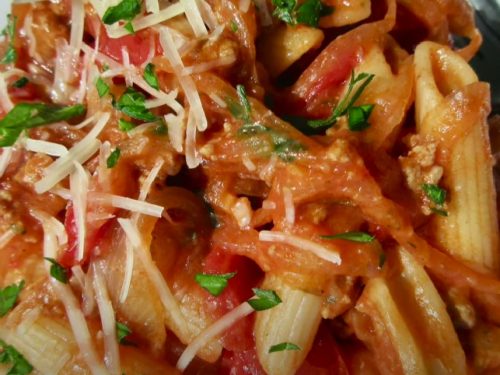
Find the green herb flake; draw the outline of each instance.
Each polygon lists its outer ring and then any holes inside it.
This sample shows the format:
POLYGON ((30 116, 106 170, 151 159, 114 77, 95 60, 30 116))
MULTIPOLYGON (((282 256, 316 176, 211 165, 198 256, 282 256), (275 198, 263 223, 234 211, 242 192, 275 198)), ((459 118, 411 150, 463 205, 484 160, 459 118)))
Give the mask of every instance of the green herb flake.
POLYGON ((288 342, 282 342, 284 343, 277 344, 270 347, 268 353, 272 353, 277 352, 295 350, 301 350, 301 349, 298 345, 288 342))
POLYGON ((155 72, 155 67, 153 64, 149 63, 145 68, 144 73, 144 80, 152 87, 157 90, 159 90, 159 83, 158 78, 155 72))
POLYGON ((126 339, 132 332, 126 325, 117 321, 116 324, 116 329, 117 339, 120 344, 128 344, 128 342, 126 339))
POLYGON ((108 84, 100 77, 96 80, 96 81, 95 85, 99 96, 101 98, 108 94, 110 90, 110 88, 108 84))
POLYGON ((253 124, 246 124, 242 126, 238 129, 238 136, 243 137, 252 136, 266 132, 270 130, 271 129, 259 123, 255 123, 253 124))
POLYGON ((50 262, 51 264, 50 271, 50 275, 55 279, 62 283, 67 284, 69 279, 68 270, 63 267, 53 258, 45 257, 44 259, 50 262))
POLYGON ((21 78, 15 81, 12 85, 12 87, 17 88, 22 88, 28 84, 29 82, 28 78, 26 77, 21 77, 21 78))
POLYGON ((12 15, 8 15, 8 23, 6 27, 2 32, 2 35, 8 38, 9 42, 6 53, 0 61, 0 64, 10 64, 16 62, 18 55, 14 45, 15 32, 17 21, 17 17, 13 17, 12 15))
POLYGON ((365 105, 354 107, 349 108, 347 115, 348 117, 348 126, 351 131, 362 131, 366 129, 370 126, 368 120, 373 110, 374 105, 370 104, 371 105, 365 105))
POLYGON ((446 200, 447 195, 447 191, 444 189, 435 184, 422 184, 422 189, 428 198, 435 204, 440 206, 443 205, 446 200))
MULTIPOLYGON (((313 128, 327 128, 333 126, 341 116, 348 114, 350 110, 361 95, 368 85, 374 78, 374 74, 365 73, 361 73, 355 76, 353 71, 348 85, 348 89, 346 94, 343 98, 333 110, 331 115, 327 119, 314 120, 308 121, 308 125, 313 128), (357 88, 353 93, 356 86, 357 88)), ((364 112, 365 122, 366 124, 373 109, 368 106, 362 106, 357 108, 365 107, 360 111, 364 112)), ((355 127, 361 125, 356 123, 357 118, 359 118, 359 111, 355 110, 353 114, 354 117, 353 122, 355 127)))
POLYGON ((85 107, 81 105, 77 105, 65 107, 43 104, 45 103, 18 103, 0 122, 0 147, 12 146, 17 140, 22 131, 32 128, 67 120, 81 115, 85 113, 85 107))
POLYGON ((111 152, 111 153, 107 159, 106 163, 108 169, 115 167, 120 157, 121 153, 121 152, 120 148, 116 148, 115 150, 111 152))
POLYGON ((131 21, 127 22, 124 26, 125 30, 129 32, 129 34, 135 34, 135 30, 133 25, 131 21))
POLYGON ((0 290, 0 317, 5 316, 14 306, 17 300, 19 295, 25 284, 23 280, 18 284, 13 284, 6 287, 0 290))
POLYGON ((135 128, 135 124, 133 124, 133 123, 121 118, 120 120, 119 118, 118 126, 121 131, 126 132, 127 132, 135 128))
POLYGON ((252 288, 256 298, 252 298, 247 301, 250 305, 255 311, 261 311, 269 309, 274 307, 281 303, 282 301, 275 291, 271 290, 267 290, 255 288, 252 288))
POLYGON ((132 88, 127 88, 124 94, 123 94, 115 105, 117 109, 132 118, 139 120, 149 122, 154 122, 157 118, 152 112, 145 107, 145 96, 141 93, 132 88))
POLYGON ((302 4, 297 7, 297 3, 296 0, 272 0, 275 7, 273 15, 284 22, 291 25, 302 24, 314 27, 318 27, 320 17, 328 15, 333 12, 333 8, 325 5, 319 0, 305 0, 302 4))
POLYGON ((251 108, 246 92, 245 87, 242 85, 237 85, 236 88, 237 93, 239 100, 240 103, 244 110, 244 115, 243 113, 244 119, 245 121, 250 122, 251 108))
POLYGON ((0 363, 12 365, 12 367, 8 370, 7 375, 25 375, 30 374, 33 370, 33 366, 12 346, 8 344, 2 340, 0 340, 0 346, 1 350, 0 355, 0 363))
POLYGON ((325 235, 320 237, 327 240, 329 240, 340 239, 354 242, 363 243, 368 243, 372 242, 375 238, 375 237, 367 233, 363 232, 359 232, 353 231, 354 232, 349 232, 341 233, 333 235, 325 235))
POLYGON ((141 12, 141 0, 123 0, 115 6, 109 7, 103 15, 102 20, 106 25, 111 25, 119 21, 130 21, 141 12))
POLYGON ((237 24, 233 19, 230 23, 230 30, 234 33, 236 33, 237 32, 239 28, 237 24))
POLYGON ((158 136, 163 136, 168 134, 168 128, 164 122, 165 121, 161 121, 155 126, 154 130, 154 134, 158 136))
POLYGON ((212 295, 217 297, 221 294, 228 285, 228 281, 236 275, 236 271, 232 273, 222 274, 203 274, 199 273, 195 275, 195 280, 201 287, 207 291, 212 295))

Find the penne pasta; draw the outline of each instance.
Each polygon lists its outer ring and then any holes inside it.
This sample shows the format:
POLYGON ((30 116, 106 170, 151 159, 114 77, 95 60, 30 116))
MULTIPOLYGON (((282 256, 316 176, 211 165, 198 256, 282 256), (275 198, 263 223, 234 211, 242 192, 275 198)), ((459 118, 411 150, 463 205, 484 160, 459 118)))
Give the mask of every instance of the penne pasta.
POLYGON ((312 346, 321 318, 322 299, 318 296, 289 287, 278 276, 267 275, 262 287, 276 290, 283 302, 276 308, 257 314, 254 330, 256 341, 257 355, 262 366, 268 375, 281 375, 294 374, 304 360, 312 346), (272 347, 283 343, 292 343, 301 349, 275 352, 270 352, 272 347))
POLYGON ((448 48, 426 41, 416 49, 415 58, 416 100, 416 120, 418 133, 429 137, 436 142, 438 149, 438 160, 443 168, 443 184, 448 190, 447 217, 435 217, 432 224, 434 237, 443 248, 458 257, 497 272, 499 265, 496 199, 492 170, 493 161, 490 150, 486 117, 488 110, 486 88, 477 83, 477 76, 464 60, 448 48))

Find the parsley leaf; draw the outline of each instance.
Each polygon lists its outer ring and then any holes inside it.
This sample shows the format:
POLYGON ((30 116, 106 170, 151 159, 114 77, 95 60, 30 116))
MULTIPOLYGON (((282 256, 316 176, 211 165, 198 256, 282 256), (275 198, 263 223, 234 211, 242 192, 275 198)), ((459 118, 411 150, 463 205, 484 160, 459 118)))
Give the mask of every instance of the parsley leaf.
POLYGON ((44 259, 48 261, 52 264, 50 270, 50 275, 55 279, 62 283, 67 284, 69 278, 68 274, 68 270, 63 267, 53 258, 45 257, 44 259))
POLYGON ((100 77, 96 80, 96 87, 99 97, 101 98, 104 96, 109 93, 110 89, 109 85, 100 77))
POLYGON ((195 277, 195 281, 204 289, 214 296, 219 296, 224 290, 228 286, 228 281, 236 275, 236 271, 232 273, 222 274, 204 274, 198 273, 195 277))
POLYGON ((107 168, 113 168, 117 163, 119 159, 121 154, 121 150, 117 147, 114 151, 113 150, 107 159, 106 164, 107 164, 107 168))
POLYGON ((273 0, 274 8, 273 15, 279 19, 290 25, 303 24, 313 27, 318 27, 320 17, 333 13, 333 8, 325 5, 319 0, 305 0, 298 8, 296 0, 273 0))
POLYGON ((233 20, 230 23, 230 30, 234 33, 236 33, 237 32, 239 28, 237 23, 233 20))
POLYGON ((4 56, 0 61, 1 64, 7 64, 14 63, 17 59, 18 55, 14 45, 15 31, 17 21, 17 17, 13 17, 12 15, 8 15, 8 23, 6 27, 2 32, 2 36, 3 35, 9 38, 9 43, 6 52, 4 56))
POLYGON ((33 370, 33 366, 12 346, 0 339, 0 347, 2 348, 2 352, 0 352, 0 363, 7 364, 12 364, 12 366, 7 373, 7 375, 25 375, 30 374, 33 370))
POLYGON ((432 207, 431 210, 434 213, 440 216, 447 217, 448 217, 448 211, 445 210, 440 208, 432 207))
POLYGON ((333 13, 333 8, 325 5, 319 0, 307 0, 298 7, 296 14, 296 18, 297 22, 303 24, 313 27, 318 27, 320 17, 333 13))
POLYGON ((271 346, 268 352, 269 353, 279 352, 283 351, 292 350, 301 350, 301 349, 298 345, 288 342, 285 342, 271 346))
POLYGON ((20 293, 23 288, 25 284, 23 279, 18 285, 14 284, 8 286, 0 290, 0 317, 5 316, 14 306, 20 293))
MULTIPOLYGON (((325 119, 315 120, 308 121, 308 125, 313 128, 331 127, 337 122, 338 118, 347 114, 348 114, 354 103, 358 100, 362 93, 368 85, 374 79, 374 74, 365 73, 361 73, 355 76, 353 70, 350 80, 347 92, 343 99, 338 104, 329 117, 325 119), (359 82, 359 85, 353 94, 354 89, 359 82)), ((368 108, 367 106, 362 106, 365 110, 361 109, 364 121, 366 124, 373 108, 368 108)), ((358 113, 353 113, 354 119, 353 118, 354 127, 359 127, 359 110, 358 113)))
POLYGON ((365 105, 354 107, 349 108, 347 115, 348 117, 348 126, 351 131, 360 131, 364 130, 370 126, 368 120, 372 112, 374 105, 370 104, 369 105, 365 105))
POLYGON ((327 235, 321 236, 321 238, 329 240, 338 239, 348 240, 349 241, 363 243, 367 243, 372 242, 375 238, 375 237, 367 233, 363 232, 358 232, 355 231, 351 232, 347 232, 334 235, 327 235))
POLYGON ((157 117, 151 113, 152 112, 145 107, 145 96, 141 93, 132 88, 128 88, 125 92, 120 98, 116 104, 116 108, 125 114, 135 119, 150 122, 156 121, 157 117))
POLYGON ((247 301, 253 309, 257 311, 261 311, 269 309, 274 307, 281 303, 282 301, 275 291, 271 290, 267 290, 255 288, 252 289, 257 298, 252 298, 247 301))
POLYGON ((152 63, 148 63, 144 71, 144 80, 152 87, 157 90, 159 90, 159 82, 157 76, 155 72, 155 67, 152 63))
POLYGON ((126 339, 132 332, 126 325, 117 321, 116 324, 116 331, 118 342, 121 344, 128 344, 128 342, 126 339))
POLYGON ((38 103, 18 103, 0 122, 0 147, 4 147, 13 145, 23 130, 70 119, 71 118, 82 115, 85 111, 85 107, 78 105, 63 107, 38 103))
POLYGON ((103 15, 102 20, 105 24, 110 25, 122 20, 127 21, 132 20, 135 16, 139 14, 141 10, 141 0, 123 0, 115 6, 109 7, 103 15))
POLYGON ((21 77, 21 78, 15 81, 12 85, 12 87, 17 88, 21 88, 25 86, 29 83, 29 81, 27 77, 21 77))
POLYGON ((439 206, 443 205, 446 200, 447 195, 447 191, 444 189, 435 184, 422 184, 422 189, 428 198, 434 203, 439 206))
POLYGON ((121 131, 127 132, 133 129, 135 126, 136 125, 131 122, 127 121, 124 119, 119 119, 119 121, 118 126, 121 131))

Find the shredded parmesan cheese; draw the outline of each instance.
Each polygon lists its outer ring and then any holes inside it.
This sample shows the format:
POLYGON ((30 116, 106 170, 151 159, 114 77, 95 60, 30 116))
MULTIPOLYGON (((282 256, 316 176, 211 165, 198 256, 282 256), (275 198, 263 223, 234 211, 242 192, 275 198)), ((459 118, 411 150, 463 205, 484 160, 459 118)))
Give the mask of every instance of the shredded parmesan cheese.
POLYGON ((256 166, 255 165, 246 153, 242 157, 242 161, 243 165, 247 168, 248 171, 252 172, 256 170, 256 166))
POLYGON ((176 365, 177 369, 184 371, 196 355, 198 351, 210 342, 211 340, 220 335, 238 321, 251 314, 254 310, 246 301, 234 309, 229 312, 207 328, 188 345, 180 357, 176 365))
POLYGON ((253 0, 255 4, 255 6, 258 12, 259 20, 262 26, 267 26, 272 25, 273 21, 271 14, 268 7, 267 0, 253 0))
POLYGON ((227 55, 210 61, 183 68, 182 73, 184 75, 190 75, 196 73, 200 73, 208 71, 214 69, 233 64, 236 60, 236 55, 227 55))
POLYGON ((146 0, 145 3, 147 12, 153 13, 157 13, 160 11, 159 4, 158 0, 146 0))
POLYGON ((190 108, 188 116, 186 132, 185 151, 186 163, 189 168, 196 168, 201 162, 196 146, 196 124, 194 120, 194 115, 192 114, 193 110, 190 108))
POLYGON ((161 217, 164 207, 126 197, 106 193, 98 192, 93 192, 89 194, 91 198, 95 202, 111 206, 117 208, 123 209, 155 217, 161 217))
POLYGON ((0 105, 2 110, 6 113, 10 111, 13 107, 14 106, 9 96, 6 83, 3 75, 0 75, 0 105))
POLYGON ((284 187, 282 191, 283 192, 283 196, 285 211, 285 217, 287 222, 292 225, 295 223, 295 207, 294 205, 292 192, 288 187, 284 187))
POLYGON ((121 373, 119 350, 116 335, 116 325, 115 314, 102 273, 103 272, 98 264, 94 262, 92 265, 94 290, 101 321, 102 328, 104 335, 105 357, 105 363, 109 371, 113 375, 120 375, 121 373))
POLYGON ((65 155, 68 151, 66 147, 60 144, 41 140, 38 140, 27 138, 23 141, 24 147, 27 151, 30 151, 38 153, 42 153, 47 155, 59 157, 65 155))
POLYGON ((14 228, 10 228, 1 235, 0 236, 0 249, 4 248, 17 234, 16 230, 12 229, 14 228))
POLYGON ((130 241, 126 241, 125 248, 125 253, 126 257, 125 259, 124 274, 122 286, 120 292, 119 301, 122 305, 126 301, 129 292, 133 274, 134 262, 134 254, 132 246, 130 241))
POLYGON ((107 123, 110 117, 110 113, 104 113, 90 132, 79 142, 69 150, 66 154, 62 156, 44 170, 44 177, 35 184, 35 189, 38 194, 41 194, 49 190, 71 173, 74 167, 74 161, 82 164, 86 161, 99 149, 100 143, 96 138, 107 123))
POLYGON ((84 30, 84 23, 85 13, 83 0, 72 0, 71 3, 72 7, 71 14, 71 27, 70 42, 70 46, 74 54, 78 53, 80 50, 83 42, 84 30))
POLYGON ((185 133, 186 129, 184 115, 185 112, 183 112, 176 116, 172 114, 168 114, 164 116, 165 121, 167 125, 168 133, 170 142, 173 148, 179 153, 183 152, 183 142, 185 137, 185 133))
POLYGON ((197 0, 180 0, 180 2, 184 8, 185 13, 187 19, 191 26, 196 37, 201 37, 207 35, 207 31, 199 9, 197 0))
POLYGON ((72 206, 74 214, 77 231, 77 260, 82 260, 84 256, 86 233, 86 223, 87 201, 87 194, 89 187, 89 178, 88 174, 84 169, 81 164, 74 162, 75 169, 70 175, 70 188, 72 200, 72 206))
POLYGON ((282 243, 302 250, 309 251, 318 257, 331 263, 339 265, 342 262, 338 252, 322 246, 310 240, 288 233, 272 231, 261 231, 259 234, 259 240, 267 242, 273 242, 282 243))

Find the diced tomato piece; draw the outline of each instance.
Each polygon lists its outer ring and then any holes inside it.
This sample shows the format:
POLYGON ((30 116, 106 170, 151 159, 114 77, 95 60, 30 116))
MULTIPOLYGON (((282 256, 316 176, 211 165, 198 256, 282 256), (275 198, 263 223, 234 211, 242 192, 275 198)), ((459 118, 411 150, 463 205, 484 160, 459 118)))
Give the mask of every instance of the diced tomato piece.
POLYGON ((297 373, 297 375, 307 375, 311 374, 324 375, 349 375, 348 369, 337 344, 335 340, 329 331, 326 323, 322 322, 317 333, 314 343, 305 361, 297 373))
MULTIPOLYGON (((233 309, 248 299, 253 295, 252 288, 258 284, 262 277, 262 272, 253 261, 245 257, 232 254, 220 249, 213 249, 205 259, 204 268, 204 273, 221 274, 234 272, 238 273, 228 282, 228 286, 220 296, 216 297, 209 295, 207 299, 208 309, 213 311, 217 316, 221 316, 233 309)), ((226 333, 223 338, 224 352, 222 360, 223 373, 235 375, 252 374, 265 374, 261 367, 256 355, 255 342, 253 335, 254 316, 252 315, 237 322, 226 333)))
MULTIPOLYGON (((131 64, 138 66, 144 63, 147 59, 150 53, 151 43, 151 32, 147 30, 140 31, 132 35, 128 35, 118 38, 111 38, 107 36, 104 28, 102 28, 99 41, 99 51, 119 62, 123 63, 122 54, 122 48, 126 47, 128 52, 131 64)), ((155 56, 163 53, 156 37, 154 37, 155 56)))

